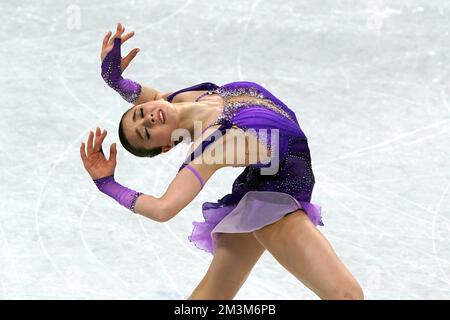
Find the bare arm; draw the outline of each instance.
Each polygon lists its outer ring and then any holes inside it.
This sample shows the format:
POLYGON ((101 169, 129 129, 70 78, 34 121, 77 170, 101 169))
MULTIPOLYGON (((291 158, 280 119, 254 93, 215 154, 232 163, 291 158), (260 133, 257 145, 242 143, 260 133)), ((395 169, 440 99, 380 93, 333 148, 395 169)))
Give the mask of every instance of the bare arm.
MULTIPOLYGON (((176 215, 193 200, 202 189, 201 183, 197 177, 192 171, 185 167, 179 171, 168 187, 165 193, 160 198, 144 195, 138 198, 135 205, 135 212, 153 220, 160 222, 166 222, 176 215)), ((209 165, 197 158, 193 161, 189 163, 200 175, 205 185, 219 166, 209 165), (200 163, 193 163, 195 162, 202 162, 200 163)), ((195 148, 199 145, 207 133, 207 131, 196 141, 192 143, 186 154, 190 155, 195 148)))
MULTIPOLYGON (((215 172, 224 167, 230 166, 235 167, 243 167, 261 160, 269 159, 270 155, 264 156, 258 153, 258 148, 267 152, 263 145, 252 134, 246 134, 242 129, 231 129, 229 132, 213 143, 197 158, 188 163, 197 170, 205 184, 215 172), (229 157, 230 152, 242 156, 229 157), (228 157, 224 154, 228 145, 228 157)), ((193 172, 185 166, 176 176, 170 184, 163 196, 159 198, 145 195, 138 198, 136 202, 135 211, 140 214, 149 218, 160 222, 164 222, 169 220, 175 216, 195 198, 202 189, 200 182, 193 172)), ((188 154, 193 151, 199 143, 192 144, 188 154)), ((209 135, 207 130, 204 135, 209 135)))
MULTIPOLYGON (((160 222, 166 222, 176 215, 193 200, 202 189, 200 182, 193 172, 185 167, 179 172, 170 184, 163 196, 159 198, 147 195, 142 195, 137 199, 135 207, 135 212, 153 220, 160 222)), ((215 169, 211 166, 203 164, 190 164, 195 168, 202 178, 205 184, 214 173, 215 169)))
POLYGON ((164 92, 158 91, 158 90, 148 86, 144 85, 142 85, 141 93, 138 98, 133 104, 136 105, 142 104, 151 101, 155 100, 164 99, 164 100, 172 93, 170 92, 164 92))

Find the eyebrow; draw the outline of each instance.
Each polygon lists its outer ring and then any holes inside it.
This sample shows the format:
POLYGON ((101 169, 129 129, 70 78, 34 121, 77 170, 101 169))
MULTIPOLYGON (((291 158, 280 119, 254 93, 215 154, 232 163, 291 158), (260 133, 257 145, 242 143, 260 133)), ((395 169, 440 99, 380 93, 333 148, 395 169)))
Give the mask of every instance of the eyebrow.
MULTIPOLYGON (((136 131, 138 135, 139 135, 142 140, 145 140, 142 136, 138 129, 136 127, 136 131)), ((133 114, 133 122, 137 121, 135 120, 136 116, 136 112, 137 108, 136 108, 133 114)))
POLYGON ((138 129, 136 127, 136 131, 138 135, 139 135, 142 140, 144 140, 144 139, 138 129))

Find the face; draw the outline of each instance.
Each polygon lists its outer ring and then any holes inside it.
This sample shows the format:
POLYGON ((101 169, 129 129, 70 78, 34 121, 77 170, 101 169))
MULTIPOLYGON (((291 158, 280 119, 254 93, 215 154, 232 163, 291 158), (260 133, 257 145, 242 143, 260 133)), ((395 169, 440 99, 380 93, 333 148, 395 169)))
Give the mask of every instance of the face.
POLYGON ((150 148, 163 147, 163 152, 168 151, 173 145, 173 141, 171 141, 171 134, 176 128, 176 121, 175 110, 172 104, 164 100, 155 100, 143 104, 137 105, 130 109, 123 119, 123 127, 125 136, 132 146, 149 149, 150 148))

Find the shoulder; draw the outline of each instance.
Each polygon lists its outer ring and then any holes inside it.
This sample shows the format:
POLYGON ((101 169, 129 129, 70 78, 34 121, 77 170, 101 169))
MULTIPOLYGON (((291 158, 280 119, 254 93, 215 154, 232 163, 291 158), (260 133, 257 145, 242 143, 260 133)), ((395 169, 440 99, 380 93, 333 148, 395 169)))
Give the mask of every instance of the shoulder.
POLYGON ((161 100, 159 99, 166 100, 167 102, 168 97, 174 93, 172 92, 158 92, 156 96, 155 100, 161 100))
POLYGON ((243 81, 236 81, 224 84, 223 86, 231 86, 229 85, 238 86, 261 86, 257 83, 252 81, 245 80, 241 80, 243 81))

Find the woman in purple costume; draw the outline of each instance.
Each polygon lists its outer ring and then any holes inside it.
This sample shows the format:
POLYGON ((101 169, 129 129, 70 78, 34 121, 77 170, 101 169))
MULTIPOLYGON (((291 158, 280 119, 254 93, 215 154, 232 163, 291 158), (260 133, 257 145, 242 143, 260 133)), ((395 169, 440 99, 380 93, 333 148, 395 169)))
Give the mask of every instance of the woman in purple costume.
POLYGON ((173 92, 164 93, 122 77, 122 73, 139 50, 134 48, 126 57, 121 58, 120 45, 133 36, 133 32, 124 34, 124 27, 119 23, 114 37, 109 31, 104 39, 102 49, 102 76, 105 82, 133 106, 123 114, 119 126, 119 136, 122 146, 132 154, 141 157, 152 157, 169 151, 185 138, 192 141, 188 156, 181 165, 176 176, 161 197, 147 195, 122 186, 113 179, 117 152, 115 143, 111 144, 109 160, 105 157, 101 145, 107 133, 98 129, 88 134, 87 151, 83 142, 80 147, 80 153, 84 166, 100 191, 108 195, 133 212, 159 222, 166 222, 182 211, 197 195, 215 172, 228 166, 245 168, 233 183, 231 192, 214 202, 202 203, 204 222, 193 222, 194 228, 188 239, 201 249, 211 253, 213 258, 207 273, 188 299, 233 299, 265 249, 287 270, 322 299, 363 299, 363 292, 360 285, 338 257, 328 241, 318 229, 317 225, 323 226, 320 206, 310 202, 315 181, 312 169, 307 137, 301 129, 294 112, 261 85, 246 81, 232 82, 220 86, 210 82, 201 83, 173 92))

